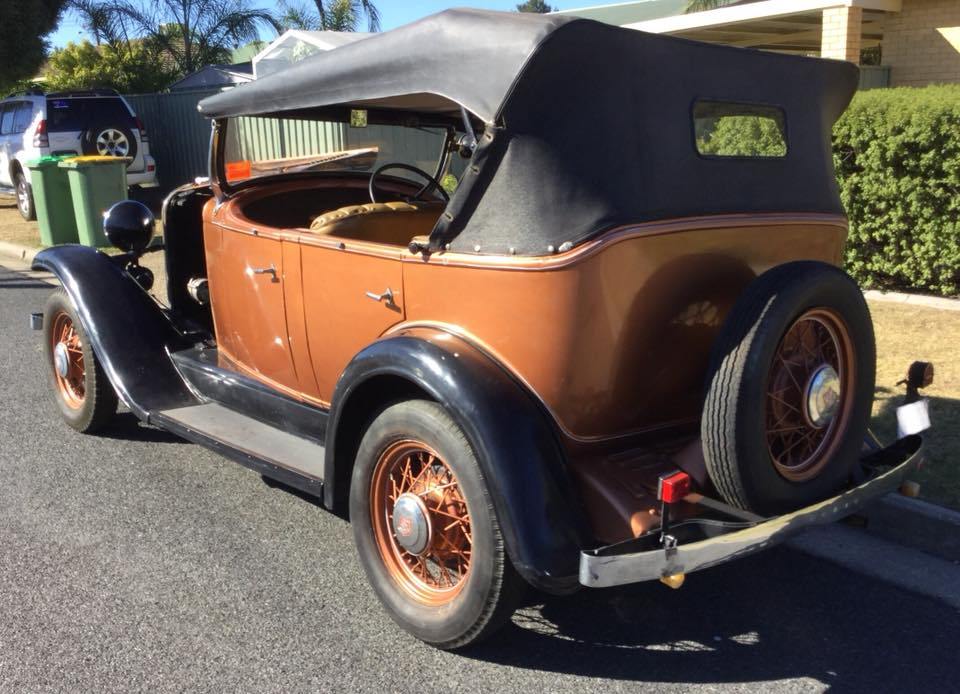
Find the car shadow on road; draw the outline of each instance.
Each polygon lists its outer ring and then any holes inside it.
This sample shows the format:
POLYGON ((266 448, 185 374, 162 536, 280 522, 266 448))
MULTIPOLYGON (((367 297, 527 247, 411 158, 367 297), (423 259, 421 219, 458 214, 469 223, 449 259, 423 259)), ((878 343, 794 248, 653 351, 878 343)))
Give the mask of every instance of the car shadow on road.
POLYGON ((3 268, 0 268, 0 289, 53 289, 51 283, 26 275, 9 272, 2 272, 3 268))
POLYGON ((503 632, 463 655, 505 665, 590 677, 669 683, 712 683, 757 682, 807 678, 839 690, 878 691, 949 689, 960 675, 956 647, 960 633, 959 609, 784 547, 687 577, 687 585, 675 592, 656 582, 606 590, 583 590, 570 598, 541 597, 541 602, 521 609, 503 632))
POLYGON ((190 442, 170 432, 147 425, 142 422, 131 412, 123 412, 117 414, 107 427, 97 432, 97 437, 119 440, 158 443, 168 443, 189 444, 190 442))

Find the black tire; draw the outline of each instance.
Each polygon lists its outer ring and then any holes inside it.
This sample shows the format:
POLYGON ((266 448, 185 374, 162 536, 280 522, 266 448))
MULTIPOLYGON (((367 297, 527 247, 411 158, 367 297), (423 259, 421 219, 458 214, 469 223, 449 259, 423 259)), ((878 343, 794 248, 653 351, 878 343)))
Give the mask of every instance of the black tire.
POLYGON ((54 397, 63 418, 69 426, 82 433, 92 433, 103 428, 111 422, 117 411, 118 398, 91 346, 70 299, 62 289, 57 289, 48 299, 44 312, 44 348, 45 368, 51 384, 54 397), (59 328, 68 320, 77 334, 79 351, 82 355, 82 376, 77 378, 78 386, 82 381, 82 395, 78 397, 79 388, 72 388, 65 379, 58 376, 54 352, 56 344, 60 341, 59 328))
POLYGON ((421 640, 443 649, 461 648, 487 638, 510 617, 523 598, 526 584, 513 567, 507 555, 500 527, 475 455, 463 432, 441 406, 431 401, 411 400, 390 406, 381 412, 368 427, 359 446, 352 477, 350 500, 350 515, 360 559, 375 592, 389 614, 401 627, 421 640), (411 593, 409 582, 389 568, 390 560, 381 544, 372 517, 372 494, 377 476, 374 471, 384 463, 384 457, 391 448, 410 440, 422 443, 434 451, 451 472, 466 503, 472 539, 470 563, 458 593, 443 605, 429 604, 411 593))
POLYGON ((704 454, 709 477, 726 502, 760 514, 769 515, 791 511, 827 498, 847 482, 860 452, 871 414, 875 374, 875 341, 868 308, 859 287, 843 271, 820 262, 802 261, 775 267, 753 281, 735 305, 720 331, 712 355, 701 427, 704 454), (805 363, 835 365, 839 383, 836 414, 817 425, 810 399, 812 377, 801 384, 805 363), (818 353, 808 348, 812 341, 818 353), (786 464, 801 459, 795 466, 786 464))
POLYGON ((103 121, 92 124, 81 134, 81 147, 84 155, 92 155, 123 156, 135 159, 138 152, 138 143, 130 127, 119 124, 113 121, 103 121), (112 154, 108 152, 101 152, 98 146, 98 140, 110 131, 120 134, 126 140, 128 148, 126 154, 112 154))
POLYGON ((16 191, 18 211, 26 221, 32 221, 36 219, 36 211, 34 198, 31 184, 27 182, 25 174, 17 167, 14 176, 14 184, 16 191))

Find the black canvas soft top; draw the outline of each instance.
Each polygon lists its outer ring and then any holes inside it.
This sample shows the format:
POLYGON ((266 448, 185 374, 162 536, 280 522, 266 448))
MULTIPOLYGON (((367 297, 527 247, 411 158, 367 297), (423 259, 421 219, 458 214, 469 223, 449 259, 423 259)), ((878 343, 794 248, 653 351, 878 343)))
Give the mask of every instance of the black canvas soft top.
POLYGON ((342 120, 345 108, 367 108, 384 118, 421 115, 457 124, 462 106, 484 123, 478 146, 446 210, 431 235, 431 246, 478 253, 543 255, 576 246, 612 228, 652 221, 727 214, 796 213, 843 214, 832 162, 831 129, 857 89, 858 68, 851 63, 722 46, 636 31, 578 18, 472 10, 450 10, 308 59, 285 71, 209 98, 199 104, 202 114, 215 118, 245 115, 265 115, 342 120), (702 101, 769 107, 780 113, 786 152, 778 157, 711 157, 698 153, 693 110, 702 101))
POLYGON ((485 122, 493 122, 499 108, 526 61, 553 31, 576 19, 566 17, 456 9, 445 11, 387 32, 310 57, 277 74, 205 99, 199 104, 200 113, 211 118, 244 115, 263 115, 343 105, 445 115, 459 122, 461 105, 485 122))

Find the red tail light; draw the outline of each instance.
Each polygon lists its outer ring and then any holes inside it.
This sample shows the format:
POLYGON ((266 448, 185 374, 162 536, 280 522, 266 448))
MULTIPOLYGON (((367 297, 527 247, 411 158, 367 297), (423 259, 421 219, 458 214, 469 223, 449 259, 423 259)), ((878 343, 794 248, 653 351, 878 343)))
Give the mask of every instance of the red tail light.
POLYGON ((691 491, 691 477, 685 472, 678 471, 673 473, 662 475, 658 481, 658 498, 668 504, 679 502, 691 491))
POLYGON ((147 138, 147 133, 145 128, 141 120, 137 115, 134 118, 135 127, 139 130, 142 141, 147 138))
POLYGON ((45 147, 49 146, 49 140, 47 134, 46 120, 44 119, 39 122, 34 133, 33 142, 33 147, 45 147))

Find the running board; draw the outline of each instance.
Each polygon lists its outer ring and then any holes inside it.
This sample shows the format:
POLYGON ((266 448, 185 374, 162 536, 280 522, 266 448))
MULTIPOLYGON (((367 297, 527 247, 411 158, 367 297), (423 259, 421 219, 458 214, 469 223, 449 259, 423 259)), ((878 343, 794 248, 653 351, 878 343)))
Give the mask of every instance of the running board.
POLYGON ((314 496, 321 497, 325 449, 323 445, 285 432, 216 403, 207 403, 151 413, 150 422, 194 442, 201 444, 262 474, 314 496))

